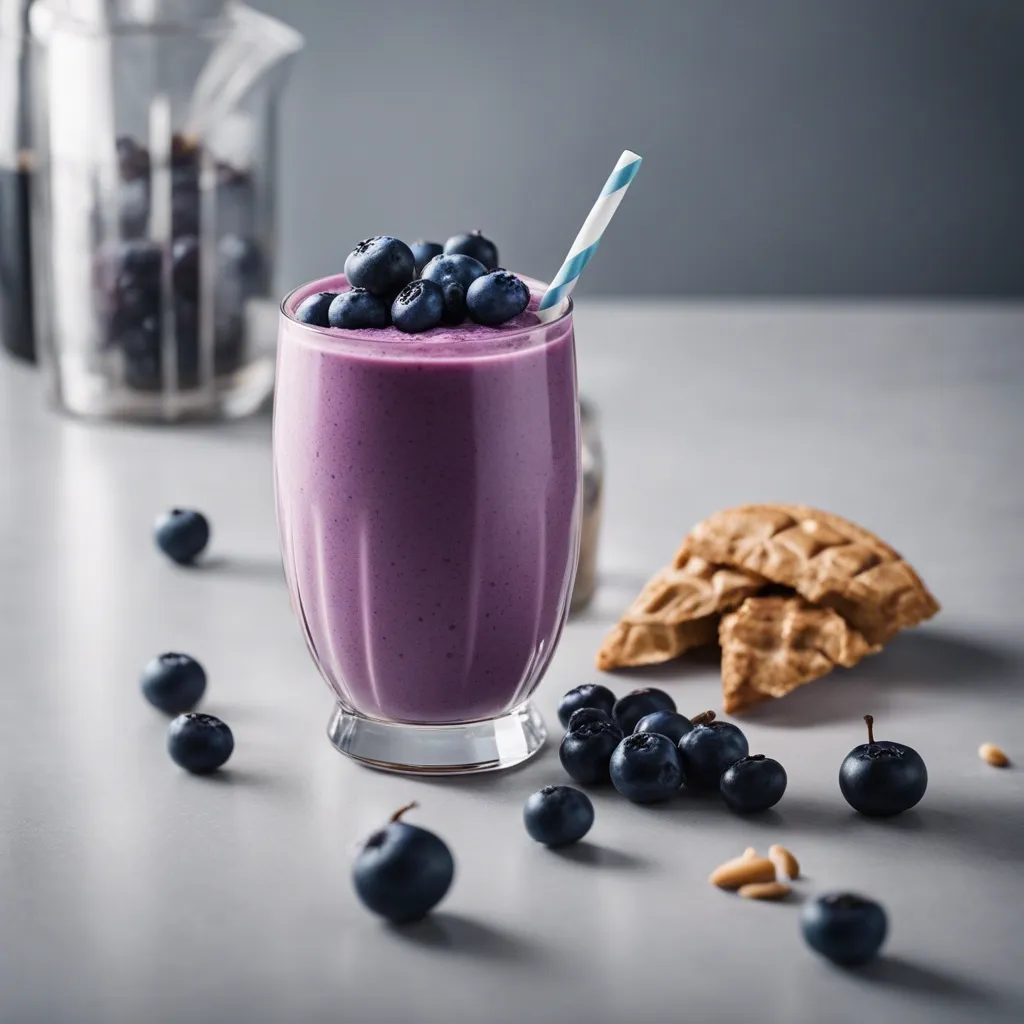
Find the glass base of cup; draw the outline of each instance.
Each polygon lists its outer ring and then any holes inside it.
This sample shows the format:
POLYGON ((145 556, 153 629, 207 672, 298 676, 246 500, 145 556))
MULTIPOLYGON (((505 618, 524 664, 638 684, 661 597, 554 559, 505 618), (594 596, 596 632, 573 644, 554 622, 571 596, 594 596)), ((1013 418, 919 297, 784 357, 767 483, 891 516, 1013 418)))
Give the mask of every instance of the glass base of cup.
POLYGON ((378 721, 337 707, 328 724, 328 738, 338 751, 369 767, 390 772, 420 775, 458 775, 494 771, 510 768, 527 760, 539 751, 546 739, 546 728, 540 715, 532 704, 527 702, 507 714, 494 719, 454 725, 410 725, 378 721))

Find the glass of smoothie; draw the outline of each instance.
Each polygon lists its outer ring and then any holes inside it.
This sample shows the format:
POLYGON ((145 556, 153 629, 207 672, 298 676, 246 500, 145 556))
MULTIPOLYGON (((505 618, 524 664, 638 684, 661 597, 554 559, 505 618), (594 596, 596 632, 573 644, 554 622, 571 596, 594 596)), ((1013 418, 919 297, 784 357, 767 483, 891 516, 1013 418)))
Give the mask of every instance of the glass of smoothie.
POLYGON ((274 420, 274 468, 279 533, 292 604, 314 661, 338 701, 327 731, 336 749, 370 766, 402 772, 452 774, 507 768, 532 756, 545 740, 545 727, 530 699, 550 661, 567 615, 578 554, 581 506, 580 436, 571 299, 555 318, 542 322, 536 311, 544 285, 527 279, 532 301, 523 313, 495 328, 470 322, 407 335, 393 326, 350 331, 301 323, 295 311, 310 295, 348 290, 346 277, 339 275, 301 286, 281 306, 274 420))

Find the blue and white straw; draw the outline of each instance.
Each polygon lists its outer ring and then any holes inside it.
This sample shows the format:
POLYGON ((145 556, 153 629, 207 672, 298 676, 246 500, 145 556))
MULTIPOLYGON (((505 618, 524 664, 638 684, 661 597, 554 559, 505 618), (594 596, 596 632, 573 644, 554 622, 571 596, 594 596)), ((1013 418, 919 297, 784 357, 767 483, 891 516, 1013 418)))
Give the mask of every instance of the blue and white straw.
POLYGON ((640 167, 643 158, 627 149, 622 154, 578 234, 564 262, 545 293, 538 308, 538 314, 542 321, 552 320, 562 312, 564 302, 574 287, 582 271, 596 252, 602 235, 613 216, 627 189, 640 167))

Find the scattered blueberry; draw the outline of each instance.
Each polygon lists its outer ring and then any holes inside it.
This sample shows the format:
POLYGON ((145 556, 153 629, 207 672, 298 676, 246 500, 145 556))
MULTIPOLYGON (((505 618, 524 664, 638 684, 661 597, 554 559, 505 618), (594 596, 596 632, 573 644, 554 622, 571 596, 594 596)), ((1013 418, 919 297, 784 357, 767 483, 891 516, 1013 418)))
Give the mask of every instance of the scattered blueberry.
POLYGON ((675 701, 665 692, 656 688, 641 688, 628 693, 615 702, 611 715, 625 736, 631 734, 640 720, 644 717, 657 711, 676 711, 675 701))
POLYGON ((573 712, 566 727, 567 731, 573 731, 579 729, 584 723, 601 721, 604 722, 614 723, 609 714, 604 711, 597 708, 583 707, 573 712))
POLYGON ((873 717, 864 716, 868 727, 868 743, 855 747, 842 762, 839 777, 840 788, 844 797, 853 808, 863 814, 871 816, 891 816, 902 812, 916 805, 926 792, 928 778, 926 766, 920 755, 911 747, 891 741, 875 742, 873 734, 873 717))
POLYGON ((353 329, 380 328, 388 326, 391 321, 390 308, 383 298, 375 295, 361 288, 354 288, 338 294, 330 304, 328 312, 329 325, 333 328, 353 329))
POLYGON ((569 721, 573 713, 582 708, 597 708, 611 717, 616 698, 611 690, 600 684, 582 684, 568 691, 561 699, 558 706, 558 716, 563 728, 568 727, 569 721))
POLYGON ((624 735, 612 720, 588 720, 564 734, 559 749, 559 758, 564 769, 577 782, 584 785, 592 785, 606 783, 610 780, 609 763, 612 754, 624 735))
POLYGON ((805 905, 801 914, 801 928, 805 941, 817 952, 838 965, 855 966, 866 963, 876 956, 887 934, 887 916, 882 906, 872 900, 850 893, 834 893, 825 895, 805 905))
POLYGON ((633 733, 648 732, 664 735, 677 745, 682 736, 691 730, 692 724, 688 718, 674 711, 656 711, 643 717, 636 725, 633 733))
POLYGON ((144 668, 140 682, 143 694, 152 705, 165 712, 176 715, 192 710, 202 697, 206 687, 206 674, 200 663, 188 655, 176 653, 165 653, 151 660, 144 668))
POLYGON ((593 824, 595 815, 591 800, 583 793, 572 787, 558 785, 546 787, 531 795, 525 804, 523 814, 526 830, 533 839, 548 846, 556 847, 576 843, 585 836, 593 824))
POLYGON ((498 268, 498 248, 477 229, 471 233, 453 236, 446 241, 443 252, 447 255, 459 254, 469 256, 483 264, 488 271, 498 268))
POLYGON ((183 565, 191 564, 207 545, 210 535, 208 520, 199 511, 175 508, 157 518, 155 526, 155 540, 159 548, 172 560, 183 565))
POLYGON ((432 328, 440 324, 444 311, 444 296, 441 286, 429 280, 417 279, 408 284, 398 295, 392 306, 391 315, 394 326, 407 333, 418 333, 432 328))
POLYGON ((295 319, 302 323, 318 327, 329 327, 329 309, 336 296, 335 292, 322 291, 311 294, 301 301, 295 311, 295 319))
POLYGON ((454 326, 463 323, 467 315, 466 294, 465 289, 456 282, 449 282, 443 286, 444 310, 442 320, 446 325, 454 326))
POLYGON ((447 893, 454 876, 454 861, 448 846, 434 832, 400 821, 402 815, 416 805, 410 804, 393 815, 387 824, 369 837, 356 857, 353 868, 353 882, 357 895, 370 910, 397 924, 409 923, 422 919, 447 893))
POLYGON ((714 713, 709 711, 692 719, 693 728, 683 736, 679 743, 685 785, 689 788, 718 792, 722 775, 730 765, 749 754, 749 746, 746 738, 740 729, 733 724, 714 720, 714 713))
POLYGON ((757 813, 768 809, 777 804, 784 794, 787 783, 787 775, 782 765, 776 760, 758 754, 743 757, 731 764, 722 775, 720 781, 720 790, 727 806, 737 813, 757 813))
POLYGON ((421 279, 434 281, 443 288, 448 284, 455 283, 467 291, 474 282, 487 273, 486 268, 478 261, 468 256, 455 254, 435 257, 424 268, 420 275, 421 279))
POLYGON ((635 803, 648 803, 670 799, 679 789, 682 781, 682 770, 677 746, 664 735, 648 732, 641 732, 627 736, 619 743, 610 760, 610 775, 612 783, 618 792, 635 803))
POLYGON ((389 236, 377 236, 360 242, 346 259, 344 267, 345 274, 351 286, 364 288, 375 294, 385 296, 403 288, 412 280, 415 270, 415 257, 408 245, 396 238, 389 236))
POLYGON ((167 748, 172 759, 181 767, 195 774, 205 774, 215 771, 227 761, 235 747, 231 729, 220 719, 208 714, 189 712, 178 716, 169 725, 167 737, 167 748))
POLYGON ((415 272, 418 276, 427 264, 434 258, 443 254, 444 248, 440 243, 418 239, 410 244, 410 248, 413 253, 415 262, 415 272))
POLYGON ((476 323, 493 326, 503 323, 521 314, 528 306, 530 299, 529 289, 522 280, 506 271, 496 271, 487 274, 473 282, 467 292, 466 299, 470 316, 476 323))

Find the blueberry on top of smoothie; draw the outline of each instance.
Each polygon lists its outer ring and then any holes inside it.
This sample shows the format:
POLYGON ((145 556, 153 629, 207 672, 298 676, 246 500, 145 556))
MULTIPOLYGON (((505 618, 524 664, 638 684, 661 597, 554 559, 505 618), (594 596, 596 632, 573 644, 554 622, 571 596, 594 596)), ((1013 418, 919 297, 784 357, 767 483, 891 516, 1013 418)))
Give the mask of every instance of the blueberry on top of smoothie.
POLYGON ((376 236, 360 242, 346 258, 344 270, 349 283, 354 287, 361 287, 376 295, 389 295, 402 288, 413 279, 416 263, 412 250, 402 240, 389 236, 376 236))
POLYGON ((466 296, 470 317, 477 323, 490 326, 496 326, 521 314, 528 306, 530 299, 529 289, 523 281, 514 275, 503 271, 495 271, 479 278, 468 288, 466 296))
POLYGON ((441 321, 445 307, 444 293, 440 285, 428 280, 417 279, 413 281, 402 290, 394 301, 391 312, 392 320, 396 328, 408 333, 418 333, 437 326, 441 321))
POLYGON ((496 245, 477 229, 469 233, 452 236, 445 242, 444 253, 448 255, 455 254, 463 254, 478 260, 489 271, 499 267, 498 251, 496 245))
POLYGON ((414 255, 415 261, 415 271, 418 276, 427 264, 435 257, 443 254, 444 249, 440 243, 424 240, 416 240, 409 245, 414 255))

